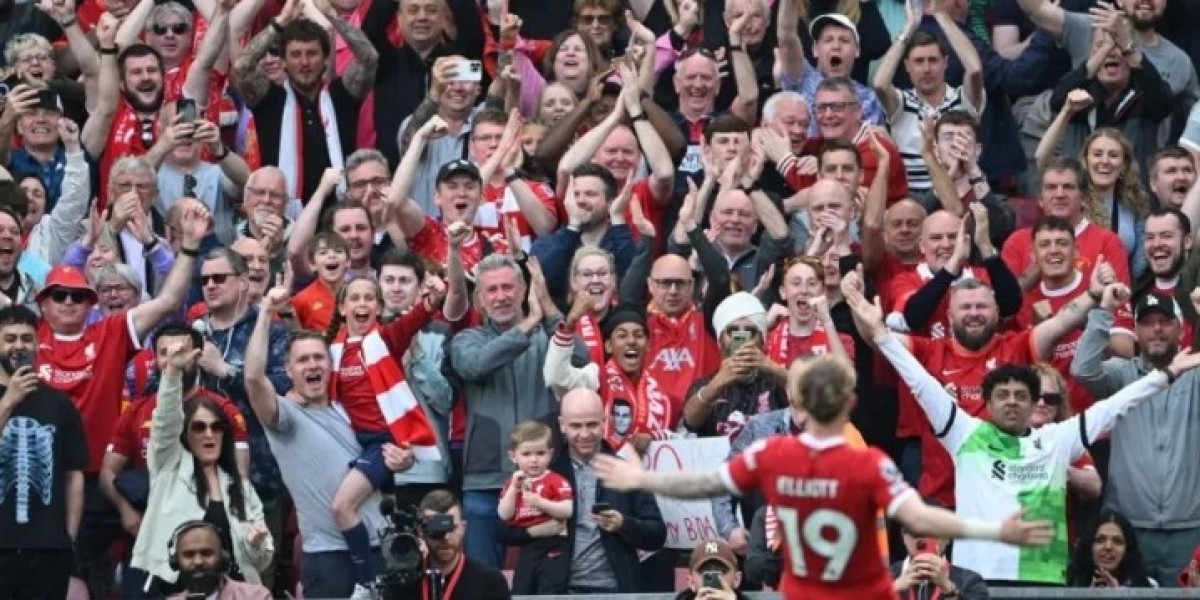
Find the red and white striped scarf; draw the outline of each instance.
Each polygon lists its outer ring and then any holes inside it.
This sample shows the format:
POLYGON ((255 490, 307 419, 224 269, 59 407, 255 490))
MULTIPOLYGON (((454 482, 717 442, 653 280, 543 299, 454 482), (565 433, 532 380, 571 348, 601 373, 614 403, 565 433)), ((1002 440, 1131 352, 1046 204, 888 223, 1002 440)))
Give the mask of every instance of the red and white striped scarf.
POLYGON ((615 431, 613 418, 607 419, 605 434, 606 440, 616 450, 635 434, 645 433, 658 440, 667 439, 670 434, 667 421, 669 417, 670 401, 660 390, 653 376, 644 369, 635 385, 615 363, 614 359, 609 359, 604 366, 601 395, 605 406, 605 413, 611 415, 612 405, 619 398, 629 403, 632 413, 632 425, 623 437, 615 431))
MULTIPOLYGON (((430 421, 406 382, 402 368, 392 356, 386 343, 376 328, 365 335, 361 343, 362 359, 369 382, 394 441, 398 444, 408 444, 419 461, 439 461, 443 459, 437 444, 437 439, 430 421)), ((330 348, 333 367, 331 390, 337 390, 338 375, 347 337, 344 327, 330 348)))

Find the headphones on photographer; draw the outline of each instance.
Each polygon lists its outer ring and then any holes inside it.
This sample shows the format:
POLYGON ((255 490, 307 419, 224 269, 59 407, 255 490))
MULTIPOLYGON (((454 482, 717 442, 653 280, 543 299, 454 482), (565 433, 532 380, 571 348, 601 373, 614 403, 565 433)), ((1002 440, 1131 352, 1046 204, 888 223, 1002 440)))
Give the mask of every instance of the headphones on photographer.
MULTIPOLYGON (((170 538, 168 545, 168 567, 177 572, 181 571, 176 548, 179 538, 186 533, 199 529, 208 529, 221 540, 221 530, 218 526, 203 520, 191 520, 183 523, 175 529, 170 538)), ((233 562, 227 550, 221 546, 218 568, 222 574, 227 574, 233 562)))

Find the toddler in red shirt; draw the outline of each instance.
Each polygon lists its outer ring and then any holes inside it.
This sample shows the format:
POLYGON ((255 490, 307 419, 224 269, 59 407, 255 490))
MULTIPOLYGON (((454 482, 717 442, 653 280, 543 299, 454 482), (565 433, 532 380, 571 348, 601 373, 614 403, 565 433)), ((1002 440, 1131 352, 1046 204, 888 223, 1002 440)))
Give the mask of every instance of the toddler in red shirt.
MULTIPOLYGON (((554 520, 570 520, 574 509, 573 493, 570 484, 563 476, 548 469, 552 455, 550 427, 540 422, 526 421, 517 424, 511 431, 509 457, 518 468, 501 491, 497 515, 511 527, 526 529, 554 520)), ((521 547, 512 583, 512 594, 519 595, 566 594, 572 553, 569 543, 570 539, 565 530, 561 535, 536 538, 521 547)))

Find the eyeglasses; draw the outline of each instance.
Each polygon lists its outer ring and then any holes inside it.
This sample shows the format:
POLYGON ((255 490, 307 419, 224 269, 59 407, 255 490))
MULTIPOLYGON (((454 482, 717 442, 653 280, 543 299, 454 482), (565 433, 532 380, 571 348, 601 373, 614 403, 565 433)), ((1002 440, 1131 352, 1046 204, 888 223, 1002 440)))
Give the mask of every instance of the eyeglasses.
POLYGON ((1064 400, 1064 396, 1060 393, 1042 393, 1039 397, 1040 401, 1051 407, 1057 407, 1063 404, 1064 400))
POLYGON ((48 294, 52 301, 60 304, 65 303, 68 298, 75 304, 82 304, 88 299, 88 295, 85 290, 77 289, 55 289, 48 294))
POLYGON ((24 64, 36 62, 49 62, 54 59, 49 54, 43 53, 38 53, 36 54, 31 54, 19 57, 17 60, 18 63, 24 64))
POLYGON ((581 14, 576 17, 579 23, 587 25, 591 24, 610 25, 615 21, 611 14, 581 14))
POLYGON ((387 186, 389 182, 389 178, 382 176, 373 178, 354 181, 349 184, 349 188, 356 190, 364 190, 370 187, 381 188, 387 186))
POLYGON ((684 289, 691 286, 693 284, 693 280, 668 278, 666 279, 652 279, 651 281, 657 286, 661 288, 668 289, 675 288, 684 289))
POLYGON ((270 45, 267 50, 267 54, 272 56, 279 57, 282 55, 282 48, 278 45, 270 45))
POLYGON ((841 102, 835 102, 819 103, 815 105, 815 112, 822 113, 829 111, 836 113, 840 113, 845 112, 849 107, 858 105, 857 101, 843 101, 841 102))
POLYGON ((594 271, 580 271, 575 274, 581 279, 587 280, 596 278, 597 279, 607 279, 612 275, 612 271, 608 270, 598 270, 594 271))
POLYGON ((217 274, 200 275, 202 276, 200 278, 202 285, 207 285, 211 282, 217 285, 223 285, 229 278, 238 275, 234 273, 221 273, 217 274))
POLYGON ((198 182, 194 175, 189 174, 185 174, 183 178, 183 195, 190 198, 195 196, 195 193, 198 182))
POLYGON ((193 420, 190 424, 189 429, 191 433, 201 435, 210 432, 215 435, 218 434, 223 434, 225 431, 225 426, 221 421, 206 422, 197 420, 193 420))
POLYGON ((150 27, 154 35, 161 36, 165 35, 169 31, 175 35, 180 36, 186 33, 188 29, 188 25, 185 23, 179 22, 181 23, 174 23, 169 25, 165 24, 154 24, 150 27))
POLYGON ((105 296, 110 295, 124 295, 131 294, 136 291, 136 287, 127 284, 123 285, 120 284, 116 285, 100 286, 97 291, 99 295, 105 296))

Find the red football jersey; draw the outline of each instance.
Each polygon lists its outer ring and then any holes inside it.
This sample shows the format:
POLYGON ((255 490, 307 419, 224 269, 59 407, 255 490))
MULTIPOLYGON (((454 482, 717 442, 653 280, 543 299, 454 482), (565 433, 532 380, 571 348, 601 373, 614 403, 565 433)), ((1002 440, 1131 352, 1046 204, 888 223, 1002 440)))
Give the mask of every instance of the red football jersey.
MULTIPOLYGON (((866 273, 869 280, 874 281, 876 292, 885 308, 891 305, 890 293, 891 289, 891 282, 902 274, 915 271, 919 263, 907 264, 891 253, 885 251, 879 263, 872 273, 866 273)), ((874 352, 872 362, 874 377, 874 385, 879 389, 890 390, 900 388, 898 376, 890 363, 880 353, 874 352)), ((897 427, 897 437, 916 437, 920 435, 919 431, 913 430, 906 430, 903 420, 899 420, 897 427)))
MULTIPOLYGON (((824 330, 822 326, 818 324, 808 336, 792 335, 789 321, 785 318, 771 328, 767 336, 766 351, 768 358, 787 369, 796 358, 817 356, 831 353, 830 340, 830 334, 824 330)), ((850 361, 853 362, 855 349, 853 339, 848 335, 835 332, 845 351, 850 361)))
MULTIPOLYGON (((442 223, 430 217, 426 216, 423 228, 408 240, 408 247, 418 255, 444 265, 448 259, 448 238, 442 223)), ((475 234, 462 243, 461 254, 464 267, 469 273, 483 259, 485 249, 482 236, 486 236, 493 253, 507 253, 508 245, 504 235, 489 235, 482 229, 476 226, 475 234)))
MULTIPOLYGON (((658 232, 662 232, 667 208, 666 206, 660 205, 654 194, 650 178, 644 178, 635 182, 632 188, 630 207, 633 202, 638 202, 647 220, 652 223, 658 232)), ((624 216, 626 224, 630 227, 631 235, 635 241, 640 239, 640 232, 634 225, 631 208, 627 206, 624 216)), ((664 247, 666 236, 660 234, 658 237, 659 251, 664 247)))
MULTIPOLYGON (((1087 283, 1081 274, 1077 273, 1077 278, 1073 284, 1061 290, 1048 290, 1041 284, 1034 286, 1024 297, 1022 307, 1016 318, 1017 326, 1022 329, 1029 329, 1046 319, 1056 314, 1073 300, 1088 291, 1087 283)), ((1084 329, 1081 325, 1060 338, 1048 362, 1055 367, 1068 383, 1068 394, 1073 414, 1080 414, 1094 403, 1094 399, 1090 393, 1070 375, 1070 366, 1075 356, 1079 340, 1084 329)), ((1132 337, 1134 328, 1133 315, 1126 304, 1116 311, 1114 326, 1110 333, 1123 333, 1132 337)))
MULTIPOLYGON (((517 491, 515 516, 508 523, 511 527, 526 528, 550 521, 553 518, 538 509, 525 505, 524 494, 533 494, 550 501, 570 500, 574 497, 569 482, 557 472, 547 470, 538 478, 525 481, 523 489, 517 491)), ((505 483, 499 496, 504 496, 512 483, 511 477, 505 483)))
MULTIPOLYGON (((911 297, 935 276, 926 263, 921 263, 917 268, 910 272, 897 274, 890 284, 889 304, 884 307, 890 313, 903 313, 911 297)), ((935 339, 945 338, 951 335, 951 327, 948 316, 948 310, 950 291, 946 291, 926 327, 913 333, 935 339)), ((960 275, 959 280, 974 279, 992 287, 989 277, 984 269, 965 267, 960 275)))
MULTIPOLYGON (((997 333, 988 344, 978 351, 970 351, 951 338, 938 340, 916 337, 909 337, 909 349, 933 377, 939 380, 951 395, 956 397, 959 407, 968 414, 981 418, 987 418, 986 405, 982 397, 982 382, 988 372, 1003 364, 1031 364, 1039 361, 1032 331, 997 333)), ((922 495, 934 497, 947 506, 955 506, 953 461, 934 435, 934 429, 941 429, 946 424, 930 424, 926 418, 920 429, 922 444, 922 473, 919 487, 922 495)), ((901 412, 905 410, 904 403, 910 403, 908 409, 925 419, 925 415, 906 384, 900 387, 901 412)))
MULTIPOLYGON (((127 467, 136 469, 147 468, 146 453, 149 443, 153 412, 157 405, 157 394, 143 397, 132 405, 122 413, 116 425, 107 451, 130 459, 127 467)), ((233 425, 233 438, 237 449, 248 449, 248 433, 243 416, 237 406, 226 397, 200 387, 190 401, 203 397, 217 403, 233 425)))
MULTIPOLYGON (((1076 266, 1083 274, 1085 282, 1090 280, 1091 271, 1101 254, 1111 264, 1120 282, 1130 286, 1131 280, 1127 251, 1116 234, 1110 230, 1089 223, 1085 220, 1076 230, 1076 266)), ((1032 227, 1020 228, 1012 234, 1005 243, 1001 253, 1002 259, 1016 277, 1020 277, 1026 270, 1032 261, 1032 227)))
POLYGON ((108 317, 88 326, 77 336, 56 336, 45 320, 39 320, 38 329, 39 346, 36 361, 39 378, 49 386, 69 396, 80 412, 84 425, 91 461, 88 472, 94 473, 99 471, 105 448, 120 414, 125 386, 126 363, 140 350, 140 343, 135 334, 131 312, 108 317))
POLYGON ((678 423, 688 390, 693 383, 716 372, 722 360, 721 352, 714 338, 708 332, 705 326, 703 313, 698 306, 693 306, 680 317, 674 318, 655 310, 649 311, 647 321, 649 336, 644 368, 661 384, 662 390, 671 400, 672 405, 670 423, 678 423))
POLYGON ((722 479, 731 492, 740 495, 755 488, 762 491, 768 504, 774 509, 783 535, 783 564, 780 592, 784 598, 859 599, 897 598, 887 564, 882 560, 876 534, 880 509, 890 518, 904 502, 916 496, 892 461, 876 448, 849 448, 844 438, 817 439, 806 433, 799 436, 772 436, 754 443, 722 468, 722 479))
MULTIPOLYGON (((477 232, 490 236, 505 236, 504 223, 501 219, 514 221, 520 235, 523 249, 528 252, 535 234, 520 208, 514 195, 504 185, 496 186, 489 185, 484 188, 484 201, 477 211, 474 224, 477 232)), ((558 216, 558 202, 553 190, 546 183, 526 179, 525 182, 544 208, 552 215, 558 216)))

